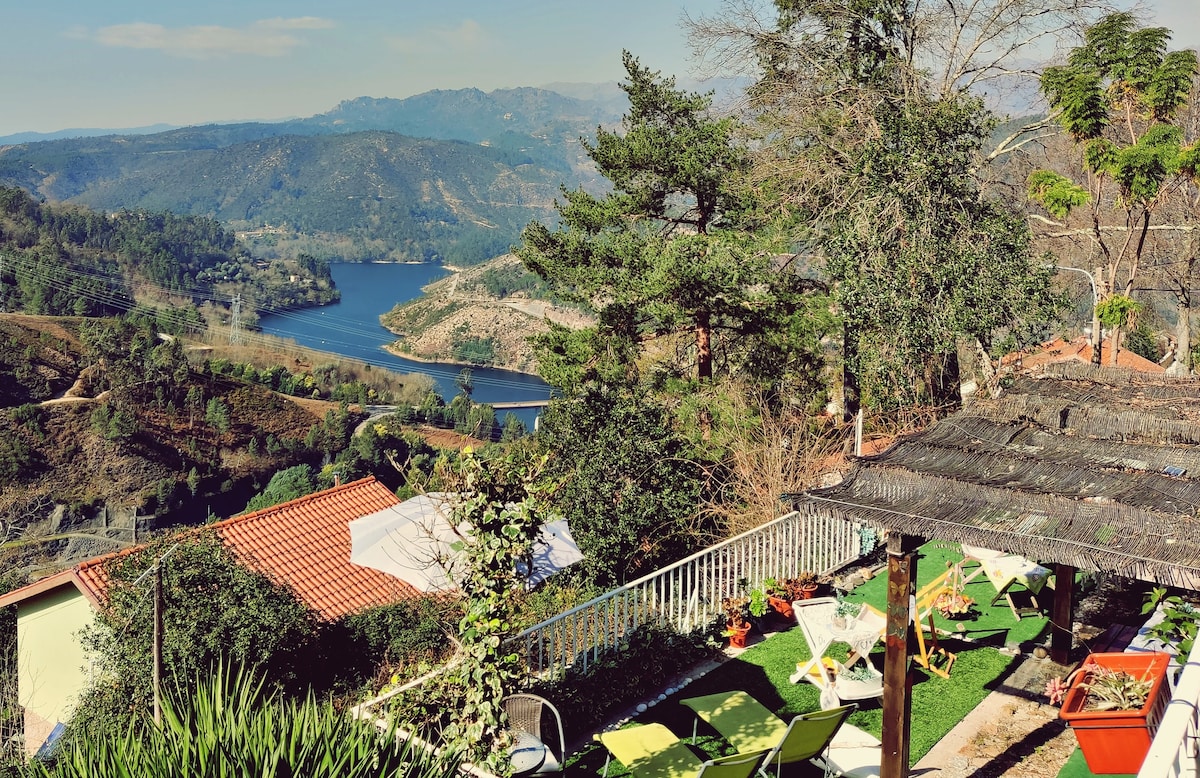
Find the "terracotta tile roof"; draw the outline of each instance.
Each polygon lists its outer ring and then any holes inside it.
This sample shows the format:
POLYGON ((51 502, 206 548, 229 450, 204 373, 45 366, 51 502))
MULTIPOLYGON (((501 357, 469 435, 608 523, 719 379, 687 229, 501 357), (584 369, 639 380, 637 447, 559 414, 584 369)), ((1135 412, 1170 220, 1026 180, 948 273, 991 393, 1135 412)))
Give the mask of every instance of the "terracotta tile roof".
POLYGON ((293 589, 301 600, 323 617, 331 620, 363 608, 420 596, 416 589, 402 580, 375 570, 350 563, 351 539, 348 522, 398 504, 400 500, 385 486, 371 476, 269 508, 212 524, 228 546, 252 568, 273 576, 293 589))
MULTIPOLYGON (((363 608, 420 596, 420 592, 403 580, 350 562, 351 540, 348 522, 398 504, 400 500, 385 486, 371 476, 262 510, 212 524, 229 547, 247 566, 269 575, 290 587, 304 603, 325 618, 331 620, 363 608)), ((131 549, 88 561, 0 597, 0 607, 60 586, 73 583, 94 605, 102 601, 109 583, 106 563, 131 549)))
MULTIPOLYGON (((1034 372, 1049 364, 1070 361, 1090 362, 1092 349, 1086 337, 1082 336, 1069 341, 1060 338, 1043 344, 1039 349, 1029 352, 1017 352, 1003 356, 1002 364, 1012 366, 1022 372, 1034 372)), ((1147 373, 1165 373, 1164 367, 1141 356, 1130 350, 1122 348, 1117 351, 1117 366, 1147 373)), ((1102 342, 1102 365, 1112 365, 1111 339, 1102 342)))

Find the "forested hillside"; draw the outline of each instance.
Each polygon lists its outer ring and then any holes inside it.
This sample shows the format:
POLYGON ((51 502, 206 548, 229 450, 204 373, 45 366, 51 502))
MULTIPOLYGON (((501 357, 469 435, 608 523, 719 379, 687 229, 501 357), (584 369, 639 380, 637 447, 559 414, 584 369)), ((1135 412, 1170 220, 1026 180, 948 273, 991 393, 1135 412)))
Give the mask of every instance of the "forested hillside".
POLYGON ((308 257, 270 263, 254 261, 235 241, 233 234, 212 218, 179 216, 168 213, 132 209, 106 214, 75 206, 43 204, 19 188, 0 187, 0 305, 4 310, 56 315, 105 316, 125 312, 150 288, 172 296, 178 319, 198 325, 197 305, 220 299, 222 307, 234 293, 265 305, 287 307, 317 304, 338 299, 327 264, 308 257))
POLYGON ((550 219, 560 186, 594 185, 596 175, 579 140, 620 113, 605 103, 575 100, 538 89, 513 89, 486 94, 475 90, 427 93, 404 101, 363 98, 343 103, 328 114, 290 122, 192 127, 149 135, 78 138, 0 147, 0 183, 22 187, 52 201, 70 201, 101 210, 144 209, 212 218, 240 230, 270 225, 309 239, 305 246, 318 256, 363 260, 442 261, 467 265, 507 251, 530 219, 550 219))

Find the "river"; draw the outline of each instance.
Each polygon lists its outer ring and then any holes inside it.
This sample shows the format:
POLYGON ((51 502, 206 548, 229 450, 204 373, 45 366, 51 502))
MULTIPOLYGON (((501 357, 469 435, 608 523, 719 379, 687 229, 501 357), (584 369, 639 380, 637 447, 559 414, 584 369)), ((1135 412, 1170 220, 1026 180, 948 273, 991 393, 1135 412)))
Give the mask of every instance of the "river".
MULTIPOLYGON (((420 297, 423 286, 448 274, 447 269, 431 264, 362 263, 336 263, 331 265, 332 277, 341 294, 341 302, 329 305, 261 316, 261 330, 268 335, 291 339, 308 348, 335 354, 398 372, 427 374, 434 379, 439 393, 447 400, 458 392, 455 379, 463 369, 462 365, 413 361, 389 354, 383 347, 397 338, 379 323, 379 317, 397 304, 420 297)), ((483 403, 547 399, 551 388, 538 377, 518 372, 473 366, 474 400, 483 403)), ((515 411, 530 430, 537 414, 536 408, 515 411)), ((502 421, 506 410, 496 412, 502 421)))

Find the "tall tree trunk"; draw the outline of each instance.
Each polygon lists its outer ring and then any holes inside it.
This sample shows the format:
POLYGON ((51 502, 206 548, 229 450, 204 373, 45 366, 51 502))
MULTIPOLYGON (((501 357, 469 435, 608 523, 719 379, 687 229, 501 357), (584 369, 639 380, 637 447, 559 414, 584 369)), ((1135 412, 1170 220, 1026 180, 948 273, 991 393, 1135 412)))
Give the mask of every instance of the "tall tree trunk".
POLYGON ((1099 320, 1098 307, 1103 287, 1103 273, 1101 267, 1095 267, 1093 278, 1093 311, 1092 318, 1093 336, 1092 364, 1097 366, 1101 365, 1102 357, 1103 330, 1099 320))
POLYGON ((858 353, 857 342, 858 332, 848 324, 843 324, 842 372, 843 400, 843 420, 847 422, 853 421, 857 415, 861 406, 860 388, 856 366, 858 353))
POLYGON ((695 338, 697 354, 697 377, 702 381, 713 378, 713 359, 711 345, 711 319, 709 313, 701 312, 696 315, 695 322, 695 338))
MULTIPOLYGON (((713 360, 711 344, 711 319, 708 312, 701 312, 696 315, 695 332, 697 356, 697 376, 701 384, 711 383, 713 373, 713 360)), ((703 408, 700 413, 699 423, 702 439, 706 441, 711 440, 712 426, 712 418, 708 408, 703 408)))

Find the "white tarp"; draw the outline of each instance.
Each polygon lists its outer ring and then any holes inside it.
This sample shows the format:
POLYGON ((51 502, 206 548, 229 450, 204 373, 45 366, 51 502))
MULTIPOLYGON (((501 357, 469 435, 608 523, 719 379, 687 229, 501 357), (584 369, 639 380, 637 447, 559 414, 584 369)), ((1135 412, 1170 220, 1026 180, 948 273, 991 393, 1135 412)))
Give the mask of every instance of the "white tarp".
MULTIPOLYGON (((450 525, 453 495, 442 493, 430 493, 416 496, 396 505, 350 522, 352 546, 350 562, 375 569, 404 580, 419 590, 428 592, 456 588, 457 571, 462 563, 450 546, 468 534, 464 526, 461 535, 450 525)), ((544 523, 540 536, 533 549, 533 570, 527 581, 532 586, 553 573, 582 559, 582 555, 574 541, 565 520, 544 523)))

